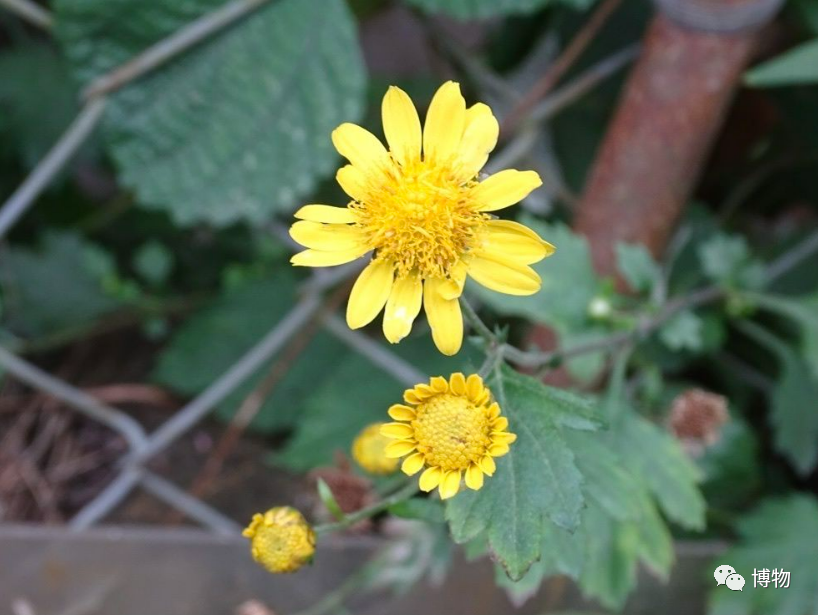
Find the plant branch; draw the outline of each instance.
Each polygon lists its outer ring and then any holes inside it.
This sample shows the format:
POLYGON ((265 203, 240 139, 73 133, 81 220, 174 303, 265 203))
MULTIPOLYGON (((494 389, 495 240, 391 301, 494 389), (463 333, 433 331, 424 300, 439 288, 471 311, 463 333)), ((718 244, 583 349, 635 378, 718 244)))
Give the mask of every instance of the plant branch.
POLYGON ((766 282, 769 284, 775 281, 796 267, 805 260, 818 252, 818 232, 814 232, 801 242, 792 248, 788 250, 769 265, 766 270, 766 282))
POLYGON ((50 12, 30 0, 0 0, 0 6, 3 6, 23 19, 36 26, 49 32, 53 26, 53 18, 50 12))
POLYGON ((126 63, 97 78, 81 94, 86 101, 113 91, 153 70, 245 16, 270 1, 268 0, 233 0, 223 6, 195 20, 147 49, 126 63))
POLYGON ((460 303, 463 314, 467 320, 475 330, 486 342, 490 346, 496 347, 500 345, 496 336, 480 318, 474 309, 465 298, 464 296, 460 296, 460 303))
POLYGON ((594 39, 618 6, 622 0, 605 0, 597 8, 591 16, 541 78, 517 104, 502 122, 501 133, 509 134, 523 117, 527 116, 537 103, 541 99, 547 94, 573 65, 587 47, 594 39))
POLYGON ((318 536, 346 529, 365 519, 367 519, 380 513, 392 506, 408 499, 415 495, 419 491, 416 481, 413 480, 391 495, 384 498, 379 502, 348 515, 343 519, 337 522, 322 524, 314 527, 314 531, 318 536))

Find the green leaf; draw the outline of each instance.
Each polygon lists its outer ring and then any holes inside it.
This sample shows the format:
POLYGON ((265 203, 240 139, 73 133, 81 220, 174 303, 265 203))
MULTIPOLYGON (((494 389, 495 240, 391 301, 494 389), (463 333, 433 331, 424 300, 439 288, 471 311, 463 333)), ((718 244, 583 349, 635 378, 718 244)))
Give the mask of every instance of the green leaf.
MULTIPOLYGON (((243 220, 258 223, 281 211, 288 211, 314 187, 316 180, 329 174, 337 161, 329 134, 342 121, 354 121, 361 116, 365 86, 365 75, 353 18, 344 0, 280 0, 262 5, 250 15, 112 95, 106 112, 105 132, 110 151, 119 168, 122 183, 135 189, 141 206, 168 211, 178 224, 189 225, 203 221, 220 226, 243 220)), ((205 14, 224 6, 224 0, 58 0, 55 4, 57 34, 79 80, 85 85, 205 14)))
MULTIPOLYGON (((215 302, 192 316, 179 328, 161 354, 153 373, 154 380, 184 395, 195 396, 209 386, 264 336, 294 306, 297 299, 295 274, 288 267, 277 273, 274 278, 251 281, 241 287, 229 290, 215 302)), ((313 393, 317 383, 316 375, 322 375, 334 367, 345 346, 326 333, 320 331, 295 360, 290 361, 285 377, 276 385, 251 425, 252 429, 270 433, 292 424, 302 415, 304 399, 313 393)), ((242 401, 269 370, 269 366, 264 366, 218 406, 217 417, 229 421, 242 401)))
POLYGON ((728 563, 744 577, 747 584, 742 592, 726 591, 725 587, 714 587, 710 594, 709 615, 806 615, 818 612, 818 502, 813 495, 800 494, 766 500, 738 523, 739 543, 717 559, 719 564, 728 563), (753 587, 753 572, 765 568, 791 572, 790 586, 786 588, 764 587, 753 587))
POLYGON ((631 288, 640 292, 649 292, 660 279, 661 273, 659 266, 644 245, 619 243, 616 247, 618 269, 631 288))
POLYGON ((746 288, 757 288, 762 285, 764 276, 762 264, 752 256, 749 246, 743 237, 718 234, 698 245, 698 255, 705 273, 714 282, 746 288))
POLYGON ((750 323, 744 323, 742 329, 771 351, 779 361, 780 373, 772 391, 770 420, 774 430, 774 444, 777 451, 787 458, 801 476, 808 476, 818 463, 818 414, 815 410, 815 401, 818 397, 818 380, 807 365, 791 347, 761 327, 750 323))
POLYGON ((747 85, 757 87, 771 87, 818 83, 818 39, 814 39, 798 46, 749 70, 744 76, 744 80, 747 85))
POLYGON ((586 402, 563 391, 558 393, 534 379, 506 368, 486 381, 518 437, 507 456, 498 460, 496 472, 479 491, 464 491, 447 502, 446 513, 454 539, 460 543, 467 542, 482 533, 486 534, 491 551, 512 580, 519 580, 541 555, 545 518, 568 530, 576 529, 584 502, 581 486, 582 477, 574 461, 574 455, 562 434, 562 426, 575 428, 580 424, 586 425, 583 416, 587 416, 586 402))
POLYGON ((165 283, 173 268, 173 253, 161 243, 151 240, 142 245, 133 256, 133 267, 140 276, 148 282, 156 286, 160 286, 165 283))
MULTIPOLYGON (((0 121, 0 154, 7 146, 26 168, 32 168, 41 160, 67 128, 79 111, 76 89, 71 80, 67 64, 50 46, 26 42, 0 53, 0 107, 2 111, 0 121)), ((87 144, 73 161, 88 160, 94 153, 93 144, 87 144)))
POLYGON ((765 294, 752 294, 751 298, 758 305, 763 308, 774 312, 793 321, 799 327, 801 340, 801 354, 810 367, 814 377, 818 380, 818 293, 794 297, 787 297, 765 294))
POLYGON ((594 0, 505 0, 501 2, 494 0, 406 0, 410 3, 431 12, 443 12, 460 19, 472 19, 492 17, 500 15, 521 14, 527 14, 550 5, 559 4, 566 5, 577 10, 585 10, 593 4, 594 0))
POLYGON ((18 335, 29 337, 42 336, 72 327, 89 324, 95 319, 120 307, 121 303, 104 292, 103 281, 115 272, 115 265, 111 255, 78 235, 66 232, 47 232, 37 249, 11 248, 3 255, 2 272, 2 285, 5 302, 5 314, 7 326, 18 335))
POLYGON ((390 506, 388 510, 391 514, 402 518, 420 520, 432 523, 444 523, 445 521, 443 505, 440 501, 428 498, 415 497, 390 506))
POLYGON ((318 478, 317 483, 317 490, 320 498, 325 507, 336 520, 340 521, 344 519, 345 515, 337 501, 332 491, 323 479, 318 478))
MULTIPOLYGON (((349 451, 352 442, 362 428, 372 422, 389 420, 387 413, 388 407, 400 401, 406 386, 389 375, 380 371, 379 366, 354 351, 338 349, 327 356, 328 363, 306 375, 309 392, 297 405, 298 419, 294 433, 282 451, 273 456, 273 462, 297 471, 306 471, 332 462, 335 451, 349 451)), ((391 351, 429 374, 449 374, 456 371, 465 371, 471 355, 464 349, 457 357, 446 357, 438 352, 427 334, 405 340, 396 346, 389 346, 391 351)))
POLYGON ((661 327, 658 334, 659 338, 668 349, 675 351, 685 350, 696 351, 701 349, 703 342, 703 322, 696 314, 689 310, 684 310, 672 318, 661 327))

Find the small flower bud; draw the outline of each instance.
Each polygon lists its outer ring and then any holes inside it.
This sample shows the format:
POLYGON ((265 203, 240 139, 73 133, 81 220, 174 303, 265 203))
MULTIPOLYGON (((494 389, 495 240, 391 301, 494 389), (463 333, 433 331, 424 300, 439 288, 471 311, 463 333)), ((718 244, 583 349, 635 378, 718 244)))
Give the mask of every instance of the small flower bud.
POLYGON ((392 440, 379 433, 383 423, 373 423, 364 428, 355 439, 352 446, 352 456, 361 468, 370 474, 379 475, 391 474, 398 469, 399 461, 386 456, 385 449, 392 440))
POLYGON ((256 561, 272 573, 292 573, 311 561, 315 551, 315 533, 300 512, 290 507, 274 507, 263 514, 255 514, 249 525, 241 534, 251 540, 251 554, 256 561))

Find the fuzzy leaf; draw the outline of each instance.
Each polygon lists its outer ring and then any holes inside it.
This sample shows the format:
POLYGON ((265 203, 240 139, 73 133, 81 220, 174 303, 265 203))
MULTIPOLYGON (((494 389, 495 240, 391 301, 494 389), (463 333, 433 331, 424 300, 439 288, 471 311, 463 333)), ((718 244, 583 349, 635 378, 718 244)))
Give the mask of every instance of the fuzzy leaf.
POLYGON ((616 247, 618 269, 628 283, 634 290, 642 292, 650 291, 660 278, 660 270, 658 265, 644 245, 619 243, 616 247))
MULTIPOLYGON (((330 132, 343 121, 356 121, 362 112, 365 76, 353 18, 343 0, 282 0, 270 2, 151 73, 111 95, 105 121, 107 141, 125 184, 135 189, 141 206, 167 211, 178 224, 189 225, 204 221, 221 227, 237 221, 263 222, 277 212, 291 210, 338 161, 330 140, 330 132)), ((58 0, 55 4, 58 37, 79 81, 86 84, 204 15, 225 5, 223 0, 58 0)))

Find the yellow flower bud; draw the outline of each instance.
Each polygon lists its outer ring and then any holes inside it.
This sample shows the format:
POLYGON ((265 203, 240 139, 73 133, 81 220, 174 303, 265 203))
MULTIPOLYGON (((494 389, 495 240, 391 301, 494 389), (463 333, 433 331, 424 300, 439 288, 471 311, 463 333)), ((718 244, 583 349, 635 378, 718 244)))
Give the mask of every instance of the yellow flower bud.
POLYGON ((398 460, 387 457, 385 453, 386 446, 392 441, 380 433, 383 423, 373 423, 364 428, 355 439, 352 446, 352 456, 361 468, 370 474, 379 475, 391 474, 397 470, 399 464, 398 460))
POLYGON ((256 561, 272 573, 292 573, 311 561, 315 551, 316 534, 299 511, 290 507, 274 507, 263 514, 255 514, 249 525, 241 534, 251 540, 251 554, 256 561))

